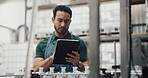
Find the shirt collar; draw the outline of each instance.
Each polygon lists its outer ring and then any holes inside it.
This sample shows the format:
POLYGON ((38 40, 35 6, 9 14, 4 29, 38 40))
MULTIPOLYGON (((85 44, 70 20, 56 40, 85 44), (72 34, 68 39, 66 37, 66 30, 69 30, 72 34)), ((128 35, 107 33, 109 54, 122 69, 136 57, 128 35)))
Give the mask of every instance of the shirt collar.
POLYGON ((71 39, 71 34, 68 30, 68 33, 62 38, 59 37, 55 35, 55 33, 53 31, 52 38, 51 40, 62 39, 71 39))

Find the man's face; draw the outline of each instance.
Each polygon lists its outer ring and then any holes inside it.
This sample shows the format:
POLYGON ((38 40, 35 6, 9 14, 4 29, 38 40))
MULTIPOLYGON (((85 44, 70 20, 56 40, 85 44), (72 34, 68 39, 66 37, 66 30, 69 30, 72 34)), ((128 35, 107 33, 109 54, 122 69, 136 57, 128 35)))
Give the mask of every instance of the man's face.
POLYGON ((59 35, 63 35, 68 31, 70 23, 71 23, 70 14, 63 11, 57 11, 56 14, 55 18, 52 18, 52 22, 53 22, 56 33, 61 34, 59 35))

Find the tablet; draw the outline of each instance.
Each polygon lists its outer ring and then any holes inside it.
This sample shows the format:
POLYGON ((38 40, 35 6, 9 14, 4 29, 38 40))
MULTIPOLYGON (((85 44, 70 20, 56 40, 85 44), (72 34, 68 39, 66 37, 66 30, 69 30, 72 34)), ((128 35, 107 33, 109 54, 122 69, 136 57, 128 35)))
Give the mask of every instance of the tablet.
POLYGON ((76 51, 77 53, 78 49, 80 43, 79 40, 65 39, 58 39, 57 42, 55 51, 54 56, 53 64, 68 64, 72 65, 72 63, 68 62, 67 63, 65 58, 68 57, 67 54, 68 53, 70 53, 71 55, 72 51, 76 51))

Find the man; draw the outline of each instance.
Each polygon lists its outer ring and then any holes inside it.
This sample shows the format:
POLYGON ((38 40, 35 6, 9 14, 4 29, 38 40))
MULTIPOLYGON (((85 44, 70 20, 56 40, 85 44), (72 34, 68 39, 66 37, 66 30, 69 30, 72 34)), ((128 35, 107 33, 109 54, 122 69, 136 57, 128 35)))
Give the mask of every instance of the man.
MULTIPOLYGON (((53 14, 52 21, 54 25, 55 30, 52 35, 48 38, 40 42, 37 46, 36 51, 36 55, 34 60, 33 67, 34 72, 37 72, 39 69, 39 67, 44 67, 44 71, 47 71, 50 66, 52 66, 56 68, 61 65, 58 65, 52 64, 53 60, 53 55, 52 55, 55 49, 55 46, 57 39, 70 39, 79 40, 80 42, 80 43, 79 47, 78 52, 76 52, 72 51, 73 54, 66 54, 72 58, 65 58, 67 62, 69 62, 73 64, 73 66, 78 66, 78 70, 80 71, 84 71, 84 65, 88 65, 87 53, 87 49, 85 44, 83 40, 78 37, 73 35, 68 31, 69 27, 70 24, 72 20, 71 21, 72 16, 72 12, 70 8, 64 5, 60 5, 58 6, 53 10, 53 14)), ((67 64, 66 67, 68 66, 67 64)), ((58 69, 57 70, 58 72, 58 69)))

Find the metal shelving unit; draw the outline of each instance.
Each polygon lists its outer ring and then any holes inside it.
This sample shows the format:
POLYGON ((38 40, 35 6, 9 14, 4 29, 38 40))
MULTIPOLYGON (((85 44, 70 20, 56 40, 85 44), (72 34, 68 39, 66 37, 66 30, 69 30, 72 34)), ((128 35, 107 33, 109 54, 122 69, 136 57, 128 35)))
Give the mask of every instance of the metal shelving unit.
MULTIPOLYGON (((119 41, 119 34, 115 34, 117 35, 105 35, 101 36, 101 40, 102 42, 115 41, 119 41)), ((143 33, 145 34, 132 34, 132 38, 139 38, 143 41, 148 41, 148 33, 143 33)))
MULTIPOLYGON (((99 69, 99 59, 100 61, 99 54, 99 47, 98 47, 101 42, 105 42, 120 41, 121 43, 121 65, 122 77, 125 78, 129 78, 130 74, 129 73, 129 58, 124 58, 128 56, 129 56, 129 49, 130 45, 128 41, 129 39, 129 27, 130 25, 129 20, 130 14, 129 16, 129 11, 130 11, 128 6, 129 6, 128 0, 120 0, 120 6, 121 10, 120 11, 121 17, 122 19, 120 21, 121 29, 119 34, 104 35, 100 35, 99 29, 98 25, 99 27, 98 19, 99 21, 99 8, 100 2, 97 0, 91 0, 89 3, 86 1, 78 1, 70 3, 69 5, 86 4, 88 3, 89 4, 90 8, 90 27, 90 37, 86 36, 82 38, 85 40, 88 38, 90 38, 90 45, 89 47, 91 52, 90 57, 91 57, 90 62, 93 65, 90 65, 90 78, 98 78, 99 76, 100 71, 98 71, 99 69), (97 68, 94 68, 95 67, 97 68)), ((140 34, 132 34, 131 38, 139 38, 143 41, 148 41, 148 33, 142 33, 140 34)), ((54 7, 56 5, 42 5, 38 7, 40 8, 38 9, 45 9, 54 7)), ((33 8, 29 7, 27 9, 29 10, 33 8)), ((137 4, 135 1, 134 5, 137 4)), ((108 0, 106 1, 110 1, 112 0, 108 0)), ((134 23, 133 25, 135 25, 134 23)))

